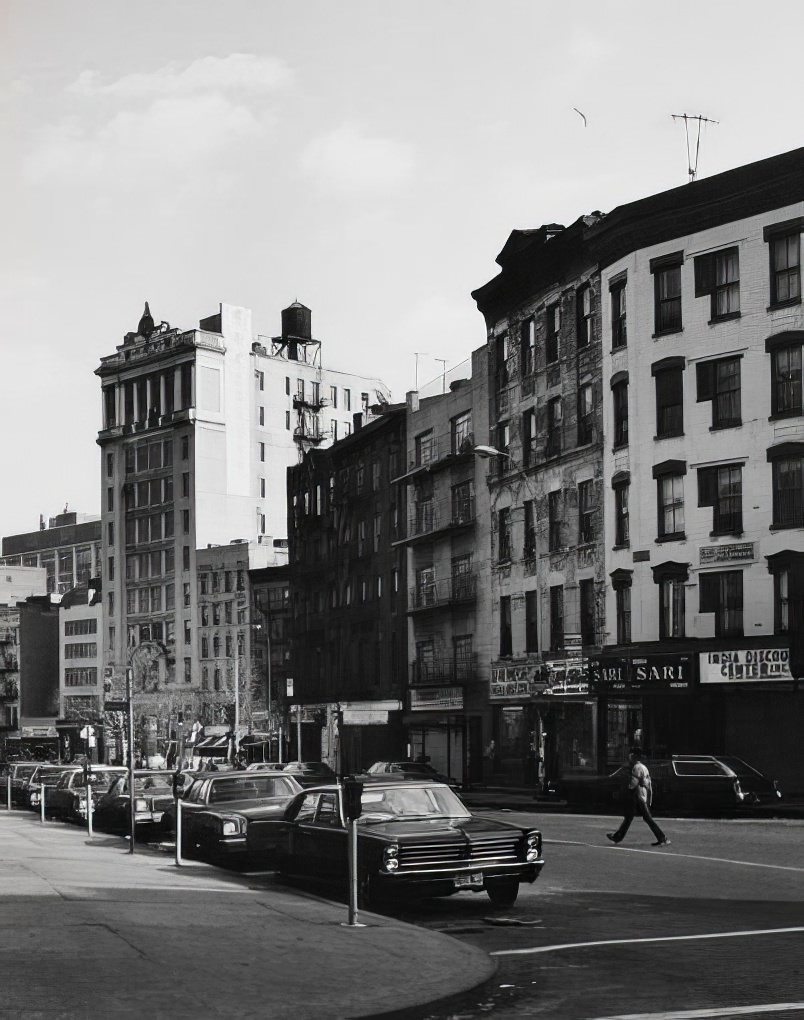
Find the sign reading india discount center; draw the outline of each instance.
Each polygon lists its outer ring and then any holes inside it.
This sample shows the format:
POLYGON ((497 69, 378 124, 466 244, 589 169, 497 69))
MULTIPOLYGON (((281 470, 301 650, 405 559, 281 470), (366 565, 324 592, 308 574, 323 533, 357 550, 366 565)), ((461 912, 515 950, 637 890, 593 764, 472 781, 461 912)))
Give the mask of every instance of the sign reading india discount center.
POLYGON ((756 648, 731 651, 713 651, 699 654, 699 675, 701 684, 717 683, 780 681, 789 681, 793 679, 789 667, 789 650, 782 648, 756 648))

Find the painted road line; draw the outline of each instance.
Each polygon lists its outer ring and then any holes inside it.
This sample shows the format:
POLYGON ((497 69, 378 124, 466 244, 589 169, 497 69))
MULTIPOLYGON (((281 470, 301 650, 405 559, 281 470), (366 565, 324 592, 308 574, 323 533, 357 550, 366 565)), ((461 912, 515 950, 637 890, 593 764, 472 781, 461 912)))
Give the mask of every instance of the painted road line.
POLYGON ((791 1003, 760 1004, 749 1006, 716 1007, 675 1011, 663 1011, 656 1013, 622 1014, 611 1016, 591 1018, 589 1020, 703 1020, 707 1018, 748 1016, 771 1013, 777 1013, 804 1010, 804 1002, 791 1003))
POLYGON ((774 929, 738 931, 678 936, 664 936, 629 939, 620 939, 561 944, 520 949, 499 950, 490 952, 490 956, 503 956, 532 955, 571 949, 612 946, 617 945, 630 945, 701 940, 727 938, 748 937, 796 933, 804 933, 804 926, 774 929))
MULTIPOLYGON (((789 871, 799 873, 804 873, 804 867, 786 866, 766 863, 717 858, 700 855, 681 853, 674 850, 668 853, 661 853, 661 855, 680 859, 688 859, 721 864, 727 864, 771 870, 789 871)), ((657 850, 634 847, 612 846, 580 841, 560 840, 543 840, 545 844, 592 847, 610 852, 625 852, 641 854, 656 855, 657 850)))

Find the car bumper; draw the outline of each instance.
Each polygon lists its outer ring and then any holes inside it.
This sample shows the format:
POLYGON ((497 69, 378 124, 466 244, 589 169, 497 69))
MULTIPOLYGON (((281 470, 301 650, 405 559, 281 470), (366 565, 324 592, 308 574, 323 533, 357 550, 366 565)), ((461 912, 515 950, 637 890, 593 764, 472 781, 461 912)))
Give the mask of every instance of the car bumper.
POLYGON ((531 862, 475 862, 444 868, 422 870, 400 869, 394 872, 378 871, 377 876, 383 890, 389 892, 417 889, 423 890, 451 888, 457 891, 462 889, 479 890, 485 888, 486 879, 515 878, 521 883, 533 883, 539 876, 544 865, 544 858, 531 862))

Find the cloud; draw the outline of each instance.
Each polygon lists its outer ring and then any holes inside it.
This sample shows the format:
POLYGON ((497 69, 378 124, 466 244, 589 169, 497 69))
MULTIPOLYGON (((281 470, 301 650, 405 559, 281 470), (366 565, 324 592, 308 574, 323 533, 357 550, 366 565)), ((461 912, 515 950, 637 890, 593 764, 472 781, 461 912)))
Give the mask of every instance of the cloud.
POLYGON ((107 84, 101 84, 98 72, 86 69, 68 88, 69 93, 85 97, 112 97, 124 100, 131 100, 190 96, 203 92, 222 92, 248 94, 256 96, 272 93, 287 85, 293 77, 290 69, 279 59, 248 54, 237 53, 222 57, 206 56, 182 67, 174 62, 152 72, 132 73, 107 84))
POLYGON ((411 178, 416 162, 414 150, 409 144, 389 138, 369 138, 356 124, 346 123, 310 141, 301 155, 301 168, 303 173, 325 190, 346 193, 370 191, 379 192, 399 187, 411 178))
POLYGON ((260 134, 264 125, 249 108, 215 95, 157 99, 143 111, 121 110, 106 123, 94 129, 73 116, 43 129, 25 164, 26 177, 35 184, 55 177, 85 180, 104 179, 122 184, 165 175, 170 170, 184 168, 192 176, 194 161, 211 156, 214 152, 260 134))

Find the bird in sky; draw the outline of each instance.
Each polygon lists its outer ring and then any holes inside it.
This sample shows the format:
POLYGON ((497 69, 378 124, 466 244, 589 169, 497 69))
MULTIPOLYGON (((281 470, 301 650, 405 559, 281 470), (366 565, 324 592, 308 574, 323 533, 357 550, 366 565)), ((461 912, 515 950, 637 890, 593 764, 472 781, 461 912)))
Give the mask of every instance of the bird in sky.
POLYGON ((573 107, 573 109, 583 120, 585 128, 587 125, 587 119, 585 115, 577 108, 573 107))

